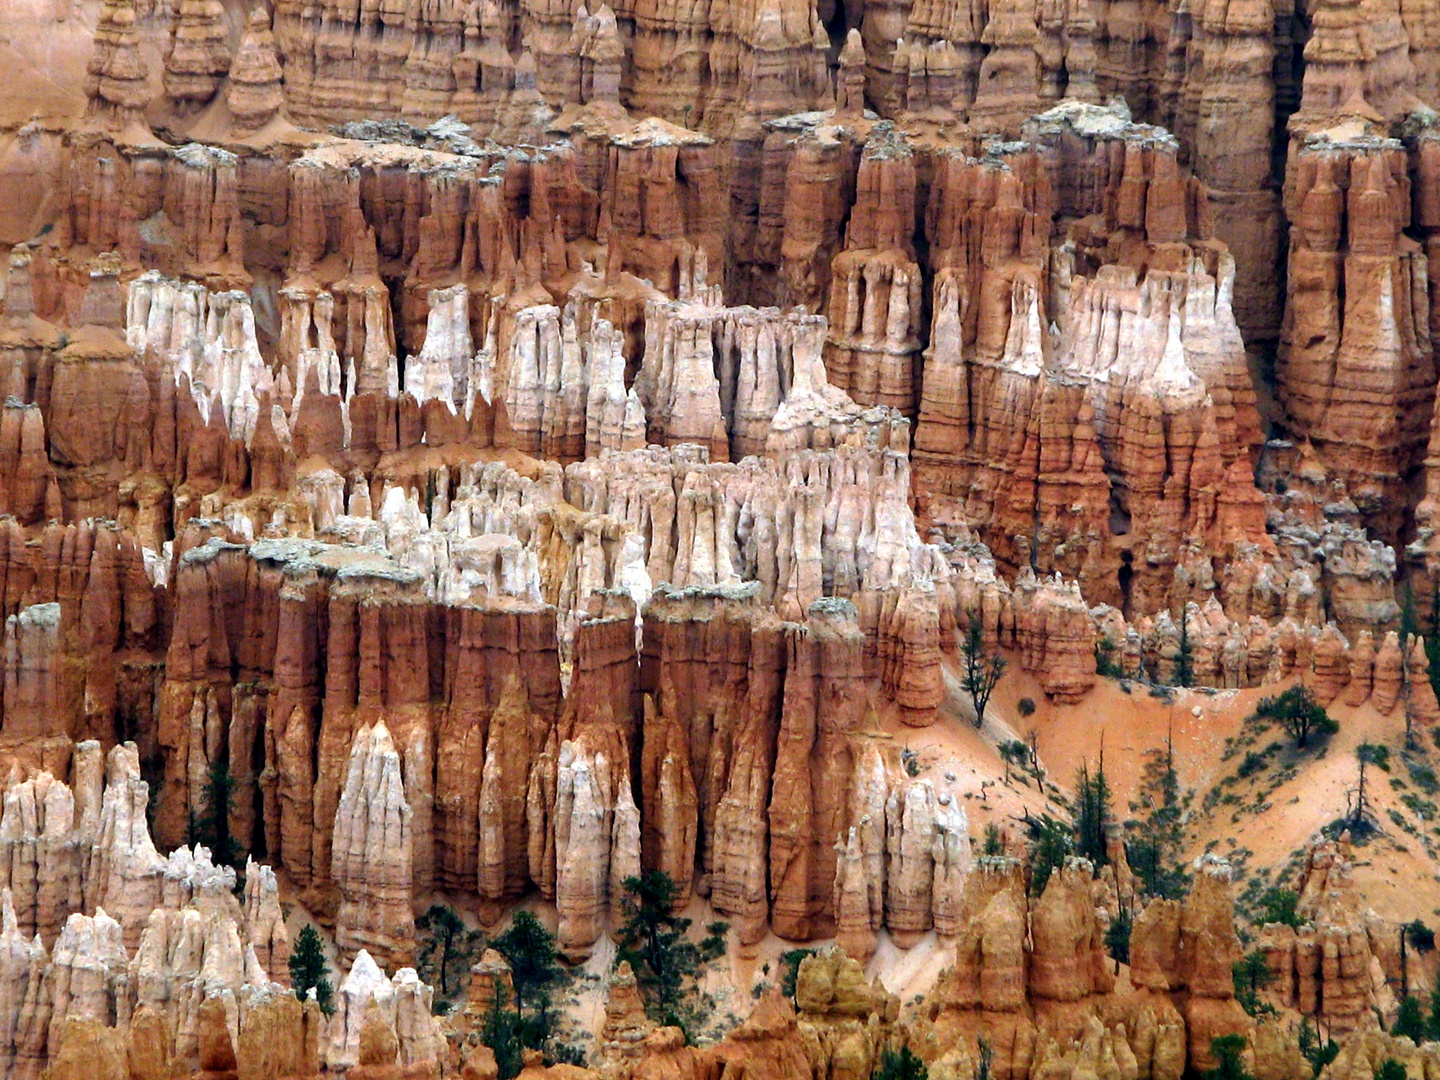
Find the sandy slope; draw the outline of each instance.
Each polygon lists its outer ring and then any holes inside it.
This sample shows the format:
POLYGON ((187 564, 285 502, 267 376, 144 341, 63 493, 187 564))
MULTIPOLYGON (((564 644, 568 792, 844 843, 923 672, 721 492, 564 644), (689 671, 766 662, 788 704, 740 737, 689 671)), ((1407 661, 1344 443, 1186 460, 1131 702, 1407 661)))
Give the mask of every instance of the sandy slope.
POLYGON ((1157 697, 1145 686, 1104 680, 1077 706, 1051 706, 1030 677, 1016 670, 998 687, 984 733, 947 719, 911 741, 939 756, 961 759, 967 775, 1001 780, 982 801, 968 800, 973 835, 978 838, 986 821, 1015 813, 1014 806, 1037 806, 1036 789, 1004 781, 1004 765, 990 747, 1002 740, 1037 733, 1040 760, 1049 777, 1068 792, 1082 762, 1095 766, 1102 750, 1117 817, 1130 817, 1149 755, 1163 747, 1170 731, 1179 779, 1190 800, 1186 833, 1187 857, 1211 849, 1236 861, 1240 892, 1257 877, 1262 885, 1278 878, 1322 828, 1344 815, 1359 774, 1355 746, 1367 741, 1389 748, 1389 772, 1370 768, 1367 785, 1380 834, 1357 851, 1356 882, 1375 910, 1389 919, 1440 921, 1440 816, 1428 803, 1440 803, 1440 794, 1426 793, 1424 768, 1440 772, 1440 754, 1431 731, 1417 731, 1414 750, 1405 751, 1403 706, 1383 718, 1369 704, 1357 709, 1335 704, 1330 709, 1341 731, 1323 745, 1298 754, 1280 728, 1246 723, 1260 698, 1280 692, 1281 687, 1242 691, 1181 690, 1157 697), (1247 753, 1276 745, 1262 766, 1246 778, 1237 775, 1247 753), (1035 714, 1024 720, 1017 705, 1024 696, 1036 703, 1035 714))
POLYGON ((84 111, 83 85, 93 31, 99 8, 98 0, 5 0, 5 20, 0 26, 0 70, 5 71, 5 93, 0 94, 0 125, 10 126, 35 120, 54 122, 74 120, 84 111))

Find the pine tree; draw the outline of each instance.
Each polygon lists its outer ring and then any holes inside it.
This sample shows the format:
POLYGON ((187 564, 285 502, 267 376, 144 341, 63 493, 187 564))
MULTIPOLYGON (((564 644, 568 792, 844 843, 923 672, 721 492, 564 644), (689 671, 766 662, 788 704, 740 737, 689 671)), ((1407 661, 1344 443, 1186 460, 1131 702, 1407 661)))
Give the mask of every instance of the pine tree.
POLYGON ((1178 855, 1183 839, 1183 807, 1173 747, 1173 732, 1167 731, 1166 748, 1149 751, 1138 800, 1130 803, 1131 812, 1146 812, 1142 820, 1127 822, 1127 827, 1137 834, 1126 845, 1127 859, 1147 895, 1178 900, 1185 891, 1188 880, 1178 855))
POLYGON ((1375 1071, 1373 1080, 1408 1080, 1408 1073, 1404 1063, 1392 1058, 1386 1058, 1375 1071))
POLYGON ((1430 1040, 1440 1040, 1440 979, 1436 979, 1436 983, 1431 992, 1430 1007, 1426 1034, 1430 1040))
POLYGON ((998 825, 992 822, 987 824, 983 836, 982 855, 989 856, 1000 856, 1005 853, 1004 838, 998 825))
POLYGON ((194 840, 210 849, 216 865, 236 866, 239 856, 238 848, 230 833, 229 814, 233 807, 235 785, 227 760, 218 756, 210 765, 201 794, 204 810, 194 823, 194 840))
POLYGON ((1129 950, 1133 921, 1129 910, 1122 907, 1118 914, 1112 919, 1104 937, 1104 943, 1108 953, 1118 966, 1129 963, 1129 950))
POLYGON ((1408 650, 1410 638, 1419 633, 1419 622, 1416 609, 1413 587, 1407 584, 1402 597, 1399 631, 1399 636, 1402 652, 1408 650))
POLYGON ((1192 685, 1194 676, 1193 671, 1194 662, 1193 649, 1189 637, 1188 611, 1183 606, 1180 621, 1180 635, 1174 673, 1175 686, 1188 687, 1192 685))
POLYGON ((624 880, 626 894, 621 907, 627 918, 619 933, 618 959, 630 962, 648 1012, 657 1023, 679 1027, 690 1037, 701 1019, 686 1002, 701 966, 723 953, 728 925, 720 921, 707 926, 707 937, 697 945, 686 937, 692 920, 672 914, 679 892, 673 880, 662 871, 652 870, 624 880))
POLYGON ((1361 748, 1369 744, 1362 744, 1357 749, 1358 774, 1356 787, 1346 792, 1347 803, 1346 826, 1354 836, 1362 836, 1371 829, 1372 810, 1368 799, 1366 773, 1367 765, 1373 758, 1361 748))
POLYGON ((1298 748, 1304 749, 1312 736, 1320 737, 1334 734, 1338 729, 1338 724, 1316 700, 1310 688, 1297 684, 1288 688, 1277 697, 1261 699, 1255 715, 1279 721, 1294 739, 1298 748))
POLYGON ((1204 1074, 1205 1080, 1253 1080, 1245 1070, 1242 1058, 1246 1043, 1245 1036, 1238 1034, 1231 1034, 1211 1039, 1211 1053, 1217 1063, 1216 1067, 1204 1074))
POLYGON ((480 1034, 482 1043, 491 1049, 496 1061, 498 1080, 512 1080, 522 1071, 524 1047, 520 1032, 520 1017, 515 1011, 505 1008, 501 998, 497 995, 487 1015, 480 1034))
POLYGON ((897 1050, 888 1047, 883 1050, 878 1064, 872 1075, 872 1080, 927 1080, 928 1071, 922 1060, 907 1047, 903 1047, 897 1050))
POLYGON ((555 937, 531 912, 523 909, 516 912, 509 929, 494 940, 494 946, 506 959, 510 966, 515 998, 515 1011, 522 1041, 531 1048, 540 1049, 551 1034, 552 1025, 549 990, 564 977, 558 961, 555 937))
POLYGON ((1402 659, 1403 683, 1403 714, 1405 722, 1405 745, 1407 749, 1416 749, 1414 736, 1410 687, 1410 638, 1419 636, 1419 622, 1415 606, 1413 587, 1407 583, 1403 598, 1399 633, 1402 659))
POLYGON ((1038 896, 1044 889, 1051 875, 1064 864, 1065 858, 1074 853, 1074 833, 1072 827, 1045 814, 1039 819, 1030 819, 1030 836, 1029 861, 1031 873, 1030 888, 1031 894, 1038 896))
POLYGON ((1262 1001, 1259 992, 1272 981, 1273 976, 1263 953, 1257 949, 1245 955, 1231 966, 1236 999, 1247 1014, 1253 1017, 1274 1012, 1273 1007, 1262 1001))
POLYGON ((1096 773, 1091 775, 1087 764, 1082 764, 1077 777, 1076 849, 1078 854, 1090 860, 1097 870, 1107 864, 1106 826, 1111 819, 1110 792, 1104 771, 1103 750, 1096 773))
POLYGON ((1425 649, 1429 663, 1429 674, 1432 686, 1440 696, 1440 576, 1437 576, 1432 583, 1430 609, 1427 628, 1428 633, 1425 639, 1425 649))
POLYGON ((436 988, 436 1008, 443 1008, 464 990, 468 971, 483 940, 480 932, 469 929, 452 908, 437 904, 430 907, 415 923, 418 933, 416 966, 422 978, 436 988))
POLYGON ((1260 925, 1279 924, 1298 929, 1305 922, 1298 912, 1298 894, 1292 890, 1280 887, 1268 889, 1261 899, 1261 908, 1260 925))
POLYGON ((333 989, 328 977, 328 967, 321 938, 314 926, 307 923, 297 935, 288 963, 292 987, 297 997, 303 1002, 311 989, 315 990, 317 1002, 326 1016, 333 1014, 333 989))
POLYGON ((1146 894, 1173 901, 1184 895, 1187 877, 1179 856, 1179 849, 1185 837, 1184 812, 1175 765, 1174 733, 1169 729, 1165 736, 1165 750, 1151 750, 1142 778, 1138 800, 1129 805, 1133 812, 1145 812, 1145 818, 1125 823, 1137 835, 1125 844, 1126 858, 1146 894))
POLYGON ((985 646, 983 624, 979 612, 972 611, 969 615, 965 637, 960 644, 961 662, 961 686, 971 697, 975 708, 977 729, 983 726, 985 712, 992 694, 1006 667, 1006 660, 997 650, 992 653, 985 646))
POLYGON ((1338 1056, 1339 1048, 1333 1039, 1327 1039, 1322 1045, 1316 1029, 1312 1026, 1309 1017, 1302 1017, 1298 1035, 1298 1044, 1300 1052, 1310 1063, 1312 1071, 1312 1079, 1319 1076, 1323 1069, 1338 1056))
POLYGON ((1413 996, 1407 994, 1401 1001, 1396 1019, 1391 1029, 1392 1034, 1409 1038, 1418 1045, 1425 1040, 1426 1030, 1425 1018, 1420 1001, 1413 996))

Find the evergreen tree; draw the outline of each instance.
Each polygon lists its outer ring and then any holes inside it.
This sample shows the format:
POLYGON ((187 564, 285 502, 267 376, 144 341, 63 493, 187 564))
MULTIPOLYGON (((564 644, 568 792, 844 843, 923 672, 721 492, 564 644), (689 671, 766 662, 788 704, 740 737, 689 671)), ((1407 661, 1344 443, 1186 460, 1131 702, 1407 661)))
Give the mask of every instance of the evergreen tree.
POLYGON ((1426 1030, 1425 1016, 1420 1001, 1408 993, 1401 1001, 1396 1019, 1391 1029, 1392 1034, 1409 1038, 1418 1045, 1425 1040, 1426 1030))
POLYGON ((1413 717, 1410 694, 1410 657, 1411 637, 1419 637, 1419 622, 1415 606, 1413 587, 1407 583, 1403 596, 1399 633, 1402 658, 1402 669, 1405 676, 1403 687, 1403 700, 1405 727, 1405 745, 1407 749, 1416 749, 1413 728, 1413 717))
POLYGON ((1373 755, 1367 752, 1368 744, 1361 744, 1357 749, 1356 755, 1358 764, 1357 783, 1355 788, 1346 791, 1347 804, 1346 827, 1355 837, 1363 837, 1373 828, 1371 820, 1372 814, 1367 792, 1366 771, 1373 755))
POLYGON ((1004 839, 999 826, 992 822, 986 825, 983 837, 982 855, 989 856, 999 856, 1004 854, 1004 839))
POLYGON ((1063 865, 1065 858, 1074 853, 1074 836, 1072 828, 1048 815, 1044 815, 1039 819, 1030 821, 1030 837, 1029 860, 1031 872, 1030 892, 1037 896, 1043 891, 1052 873, 1063 865))
MULTIPOLYGON (((493 1024, 496 1039, 511 1039, 518 1047, 545 1051, 546 1061, 552 1063, 569 1053, 566 1048, 554 1045, 555 1019, 552 1009, 551 989, 565 980, 565 973, 558 960, 555 937, 532 912, 522 909, 516 912, 509 928, 492 942, 493 947, 505 958, 510 967, 513 992, 513 1008, 497 1005, 493 1024)), ((495 1050, 498 1062, 502 1051, 493 1044, 486 1042, 495 1050)))
POLYGON ((1110 792, 1104 771, 1103 751, 1096 771, 1092 776, 1087 763, 1081 765, 1077 777, 1077 811, 1075 817, 1076 849, 1078 854, 1090 860, 1097 870, 1107 864, 1106 826, 1111 819, 1110 792))
POLYGON ((975 707, 977 728, 983 726, 985 711, 991 696, 1006 667, 1006 660, 997 650, 992 653, 985 647, 983 625, 979 612, 972 611, 969 616, 966 633, 960 644, 961 663, 961 686, 971 697, 975 707))
POLYGON ((1232 1034, 1211 1039, 1211 1053, 1217 1063, 1215 1068, 1204 1073, 1205 1080, 1253 1080, 1245 1070, 1242 1057, 1246 1043, 1244 1035, 1232 1034))
POLYGON ((326 1016, 333 1014, 333 989, 328 977, 328 967, 320 935, 313 925, 307 923, 297 935, 288 963, 292 987, 298 999, 304 1001, 310 990, 315 989, 317 1002, 326 1016))
POLYGON ((1190 642, 1188 624, 1188 611, 1182 606, 1178 649, 1174 671, 1175 686, 1188 687, 1192 685, 1194 678, 1193 670, 1194 666, 1193 648, 1190 642))
POLYGON ((1435 949, 1435 932, 1421 920, 1417 918, 1403 926, 1405 941, 1418 952, 1424 953, 1435 949))
POLYGON ((723 953, 728 925, 720 921, 707 926, 707 937, 697 945, 687 937, 692 920, 672 914, 679 893, 674 881, 662 871, 652 870, 623 881, 627 896, 621 901, 626 920, 619 933, 618 959, 630 962, 648 1012, 657 1023, 680 1027, 690 1038, 701 1019, 687 1001, 701 966, 723 953))
POLYGON ((451 907, 433 904, 416 922, 417 938, 416 967, 423 980, 436 987, 435 1008, 443 1009, 465 989, 469 968, 479 951, 483 938, 479 932, 468 928, 451 907))
POLYGON ((233 807, 235 785, 227 760, 218 756, 210 765, 201 793, 204 810, 194 822, 194 841, 209 848, 216 865, 236 866, 240 852, 229 830, 229 814, 233 807))
POLYGON ((1328 1039, 1322 1044, 1308 1017, 1302 1017, 1298 1035, 1299 1052, 1309 1061, 1312 1069, 1312 1078, 1318 1077, 1325 1067, 1338 1056, 1339 1048, 1333 1039, 1328 1039))
POLYGON ((1273 1012, 1273 1008, 1261 1000, 1259 992, 1271 982, 1273 976, 1263 953, 1257 949, 1245 955, 1232 966, 1232 975, 1236 998, 1246 1013, 1252 1017, 1273 1012))
POLYGON ((1129 949, 1133 922, 1129 909, 1121 908, 1120 912, 1112 919, 1105 935, 1104 941, 1108 954, 1116 961, 1118 974, 1118 964, 1129 964, 1129 949))
POLYGON ((907 1047, 896 1050, 888 1047, 883 1050, 878 1064, 872 1075, 872 1080, 927 1080, 928 1071, 922 1060, 907 1047))
POLYGON ((1408 1080, 1408 1073, 1404 1064, 1394 1058, 1386 1058, 1375 1071, 1373 1080, 1408 1080))
POLYGON ((1440 696, 1440 576, 1437 576, 1432 583, 1430 609, 1425 646, 1426 655, 1429 662, 1429 676, 1434 689, 1440 696))
POLYGON ((1311 737, 1321 737, 1338 732, 1338 725, 1315 699, 1311 689, 1296 683, 1284 691, 1278 697, 1262 699, 1257 708, 1256 716, 1277 720, 1294 739, 1298 748, 1305 748, 1311 737))
POLYGON ((815 954, 816 950, 808 948, 795 948, 782 953, 778 959, 782 969, 781 984, 781 991, 784 996, 794 1002, 797 990, 798 973, 801 963, 805 958, 815 954))
POLYGON ((1431 990, 1430 1010, 1426 1034, 1430 1040, 1440 1040, 1440 979, 1436 979, 1436 984, 1431 990))
POLYGON ((496 1062, 498 1080, 512 1080, 522 1071, 524 1047, 520 1031, 521 1025, 519 1016, 515 1011, 505 1008, 501 998, 497 995, 486 1017, 480 1036, 483 1043, 492 1050, 496 1062))
POLYGON ((1138 800, 1130 804, 1131 812, 1144 812, 1145 817, 1126 823, 1133 836, 1126 844, 1127 860, 1148 896, 1178 899, 1185 893, 1187 878, 1179 853, 1183 840, 1183 807, 1171 736, 1168 732, 1164 750, 1155 749, 1149 752, 1138 800))
POLYGON ((1419 622, 1416 609, 1413 587, 1407 584, 1402 597, 1399 631, 1400 644, 1403 652, 1407 651, 1411 638, 1419 633, 1419 622))
POLYGON ((1125 677, 1125 673, 1115 658, 1118 650, 1116 644, 1107 637, 1101 637, 1096 644, 1095 651, 1097 675, 1102 678, 1120 679, 1125 677))
POLYGON ((1304 922, 1298 912, 1298 895, 1292 890, 1278 887, 1269 889, 1261 898, 1261 908, 1260 925, 1279 924, 1298 929, 1304 922))
POLYGON ((521 908, 510 923, 510 928, 495 939, 495 948, 510 966, 510 979, 516 989, 516 1014, 523 1019, 527 1008, 546 1016, 549 1009, 549 991, 563 976, 554 946, 554 935, 531 913, 521 908))

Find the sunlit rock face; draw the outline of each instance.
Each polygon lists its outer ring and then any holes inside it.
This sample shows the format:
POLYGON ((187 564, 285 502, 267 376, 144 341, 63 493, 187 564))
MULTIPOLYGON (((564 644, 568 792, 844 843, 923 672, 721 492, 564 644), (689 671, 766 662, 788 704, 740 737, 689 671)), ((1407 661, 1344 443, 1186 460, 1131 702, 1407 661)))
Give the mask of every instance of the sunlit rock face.
MULTIPOLYGON (((1117 697, 1102 677, 1233 693, 1298 682, 1322 705, 1422 733, 1440 721, 1425 639, 1440 577, 1440 444, 1433 337, 1440 328, 1440 22, 1424 3, 1066 0, 566 5, 546 1, 18 0, 0 14, 8 87, 0 106, 0 769, 0 1071, 12 1076, 489 1077, 501 1068, 475 1032, 511 974, 497 952, 473 971, 474 1000, 436 1020, 423 931, 431 903, 450 905, 493 937, 520 905, 541 912, 567 961, 607 964, 633 876, 663 870, 681 909, 728 921, 735 973, 779 940, 839 945, 801 964, 792 1001, 759 988, 730 1036, 696 1048, 645 1015, 645 973, 619 964, 592 1014, 590 1067, 606 1077, 869 1076, 886 1048, 911 1047, 937 1077, 1173 1079, 1213 1067, 1212 1039, 1238 1033, 1258 1080, 1304 1080, 1286 1028, 1245 1015, 1229 971, 1239 952, 1229 867, 1203 859, 1186 899, 1143 902, 1127 863, 1061 863, 1043 887, 1026 875, 1017 836, 984 839, 991 780, 1064 720, 1117 697), (333 966, 334 1015, 286 991, 295 934, 318 925, 333 966), (999 695, 971 745, 966 647, 1006 659, 999 695), (1122 907, 1133 921, 1128 980, 1117 977, 1105 940, 1122 907), (883 988, 924 968, 934 989, 912 1009, 883 988)), ((1355 892, 1352 854, 1338 838, 1306 856, 1299 928, 1257 928, 1275 1005, 1357 1031, 1421 970, 1355 892)), ((1399 1050, 1372 1032, 1341 1051, 1346 1077, 1399 1050)), ((1013 815, 1032 829, 1049 788, 1013 815)))

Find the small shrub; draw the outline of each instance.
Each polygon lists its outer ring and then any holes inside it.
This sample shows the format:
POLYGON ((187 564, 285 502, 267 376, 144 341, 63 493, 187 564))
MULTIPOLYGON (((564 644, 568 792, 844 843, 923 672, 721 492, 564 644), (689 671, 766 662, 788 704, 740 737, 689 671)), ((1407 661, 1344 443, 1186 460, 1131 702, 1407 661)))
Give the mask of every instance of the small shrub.
POLYGON ((1103 678, 1121 679, 1125 674, 1116 659, 1118 648, 1115 642, 1107 637, 1098 640, 1095 647, 1096 669, 1097 675, 1103 678))
POLYGON ((561 1064, 582 1067, 586 1065, 586 1054, 583 1048, 572 1044, 553 1042, 546 1056, 546 1065, 557 1065, 561 1064))
POLYGON ((1437 779, 1435 772, 1427 766, 1416 762, 1407 762, 1407 767, 1411 778, 1426 795, 1433 795, 1440 791, 1440 783, 1437 779))
POLYGON ((901 750, 902 764, 907 775, 911 777, 918 777, 920 771, 919 754, 911 748, 907 747, 901 750))
POLYGON ((1267 764, 1267 758, 1265 752, 1248 751, 1237 770, 1237 774, 1242 778, 1246 778, 1263 770, 1267 764))
POLYGON ((1021 697, 1017 704, 1017 708, 1021 716, 1027 718, 1033 715, 1036 711, 1036 705, 1033 699, 1029 697, 1021 697))
POLYGON ((1408 793, 1401 797, 1401 802, 1423 821, 1433 821, 1440 815, 1440 808, 1432 801, 1411 793, 1408 793))

